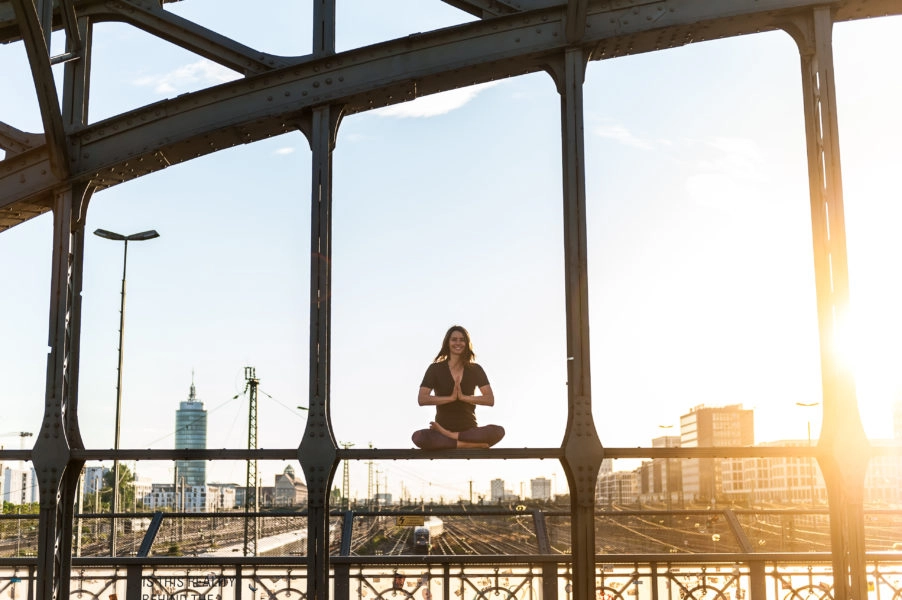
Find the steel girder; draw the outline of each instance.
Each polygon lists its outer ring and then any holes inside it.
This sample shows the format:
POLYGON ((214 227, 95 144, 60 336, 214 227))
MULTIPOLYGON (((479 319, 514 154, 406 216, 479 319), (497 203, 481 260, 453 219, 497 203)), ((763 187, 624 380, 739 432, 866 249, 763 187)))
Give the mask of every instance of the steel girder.
POLYGON ((821 371, 824 415, 819 445, 824 451, 819 458, 827 487, 830 509, 835 598, 865 598, 868 594, 865 559, 863 509, 864 480, 871 451, 860 417, 853 374, 837 354, 836 343, 841 322, 849 308, 849 278, 845 230, 838 119, 832 53, 832 19, 828 8, 822 7, 796 22, 796 26, 787 28, 799 45, 808 161, 809 185, 821 362, 821 371))
MULTIPOLYGON (((242 79, 156 103, 89 125, 64 124, 65 134, 54 133, 46 143, 0 160, 0 231, 49 210, 51 189, 68 183, 89 182, 94 189, 102 189, 202 155, 298 129, 308 135, 313 107, 323 104, 342 106, 346 115, 476 83, 544 70, 571 45, 581 46, 590 61, 678 46, 697 41, 784 28, 797 15, 825 3, 821 0, 689 0, 581 1, 457 26, 335 54, 320 50, 319 55, 280 59, 252 51, 213 32, 164 13, 155 3, 132 0, 71 0, 78 18, 92 22, 108 20, 131 22, 210 59, 249 75, 242 79), (52 169, 66 150, 70 158, 67 178, 52 169), (568 25, 568 18, 586 21, 581 38, 568 25)), ((834 21, 902 13, 902 4, 896 0, 839 0, 828 3, 834 21)), ((18 39, 10 31, 18 29, 7 2, 0 2, 0 40, 18 39)), ((35 72, 37 88, 47 86, 48 70, 39 65, 35 72)), ((46 120, 55 112, 48 95, 43 110, 46 120)))
POLYGON ((564 456, 561 462, 567 478, 571 497, 571 534, 573 542, 573 581, 575 598, 590 598, 595 596, 595 487, 604 454, 593 419, 591 400, 591 368, 590 364, 588 280, 583 105, 583 87, 586 62, 582 49, 569 49, 556 67, 558 88, 561 98, 562 163, 563 177, 564 267, 566 306, 566 322, 568 419, 563 442, 564 456))
POLYGON ((0 1, 0 41, 25 41, 45 129, 41 139, 4 126, 0 140, 11 151, 0 165, 0 231, 50 209, 54 211, 54 262, 45 420, 32 456, 41 484, 40 557, 41 598, 66 597, 76 477, 85 455, 75 416, 77 401, 79 304, 84 207, 92 192, 224 148, 296 129, 305 133, 313 150, 311 307, 310 416, 297 454, 310 486, 309 598, 324 598, 329 582, 327 495, 339 456, 329 415, 330 343, 331 154, 340 116, 476 83, 543 70, 552 74, 561 96, 568 370, 568 425, 559 455, 571 486, 575 598, 594 596, 594 484, 604 452, 592 421, 587 298, 584 160, 582 148, 582 79, 586 62, 766 30, 785 29, 795 37, 801 50, 824 391, 824 430, 818 450, 830 493, 837 597, 858 597, 866 593, 860 499, 869 448, 856 413, 853 383, 829 351, 836 327, 833 316, 848 304, 848 278, 843 230, 842 191, 832 72, 831 30, 834 21, 902 13, 899 0, 609 0, 571 0, 567 3, 464 0, 449 2, 486 20, 334 54, 335 0, 314 2, 314 53, 301 57, 275 57, 258 52, 163 11, 159 2, 132 0, 63 0, 53 13, 50 2, 0 1), (158 103, 87 125, 91 23, 106 20, 125 21, 246 75, 243 79, 158 103), (48 56, 49 28, 66 27, 66 54, 60 57, 48 56), (57 103, 50 64, 67 61, 62 111, 57 103), (840 439, 853 451, 841 452, 840 439))

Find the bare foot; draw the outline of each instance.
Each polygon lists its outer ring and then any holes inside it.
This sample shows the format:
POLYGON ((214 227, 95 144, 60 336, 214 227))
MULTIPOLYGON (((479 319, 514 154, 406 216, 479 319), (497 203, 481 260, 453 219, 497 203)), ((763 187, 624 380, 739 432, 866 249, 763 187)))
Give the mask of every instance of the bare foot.
POLYGON ((443 427, 435 421, 430 422, 430 429, 431 429, 451 439, 456 440, 458 439, 458 435, 456 432, 452 432, 443 427))
POLYGON ((488 448, 490 447, 488 443, 467 442, 458 440, 457 444, 457 448, 488 448))

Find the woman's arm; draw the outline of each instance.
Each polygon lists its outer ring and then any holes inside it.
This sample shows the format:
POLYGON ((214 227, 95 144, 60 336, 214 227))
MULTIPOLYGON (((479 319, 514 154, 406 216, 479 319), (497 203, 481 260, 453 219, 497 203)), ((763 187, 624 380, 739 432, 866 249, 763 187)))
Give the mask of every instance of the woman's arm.
MULTIPOLYGON (((494 396, 490 385, 489 384, 479 387, 480 395, 474 395, 470 396, 459 394, 459 399, 464 402, 470 403, 474 405, 489 406, 494 406, 494 396)), ((455 388, 459 390, 459 386, 455 388)))
POLYGON ((431 395, 432 389, 428 387, 420 387, 418 395, 418 403, 420 406, 441 405, 450 403, 457 400, 457 395, 453 394, 449 396, 435 396, 431 395))

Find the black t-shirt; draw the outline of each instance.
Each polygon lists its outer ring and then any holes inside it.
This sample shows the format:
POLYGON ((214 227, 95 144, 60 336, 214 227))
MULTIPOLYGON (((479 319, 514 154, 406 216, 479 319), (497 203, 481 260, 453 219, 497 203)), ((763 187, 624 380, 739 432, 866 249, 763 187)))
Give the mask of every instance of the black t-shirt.
MULTIPOLYGON (((477 426, 475 405, 457 400, 447 404, 436 406, 436 412, 435 421, 447 429, 454 432, 464 431, 477 426)), ((447 360, 429 365, 420 385, 434 391, 436 396, 448 396, 452 394, 454 387, 454 382, 447 360)), ((476 387, 490 385, 487 376, 480 365, 473 363, 465 368, 461 381, 461 392, 468 396, 474 395, 476 387)))

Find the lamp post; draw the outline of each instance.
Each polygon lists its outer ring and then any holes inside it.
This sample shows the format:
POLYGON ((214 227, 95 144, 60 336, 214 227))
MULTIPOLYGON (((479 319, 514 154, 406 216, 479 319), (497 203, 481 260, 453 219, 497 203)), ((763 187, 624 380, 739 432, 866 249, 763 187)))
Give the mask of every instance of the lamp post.
MULTIPOLYGON (((810 500, 813 507, 815 504, 815 487, 813 467, 812 459, 809 455, 808 460, 808 475, 810 490, 810 500)), ((807 420, 807 440, 809 449, 812 445, 811 430, 811 421, 809 417, 807 420)), ((812 408, 818 406, 820 402, 812 402, 808 403, 802 402, 796 402, 797 406, 805 408, 812 408)))
MULTIPOLYGON (((124 235, 101 229, 96 229, 93 234, 106 239, 124 242, 123 268, 121 290, 120 320, 117 377, 117 386, 115 420, 114 450, 118 451, 120 446, 120 422, 122 390, 123 340, 124 332, 126 289, 127 250, 129 241, 145 241, 159 237, 159 233, 153 229, 129 235, 124 235)), ((119 464, 118 457, 114 457, 113 490, 111 504, 111 529, 110 546, 111 556, 116 556, 116 541, 115 514, 118 508, 119 492, 119 464)))

